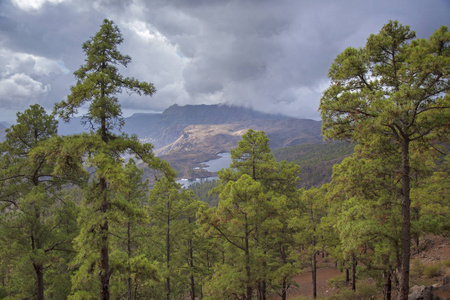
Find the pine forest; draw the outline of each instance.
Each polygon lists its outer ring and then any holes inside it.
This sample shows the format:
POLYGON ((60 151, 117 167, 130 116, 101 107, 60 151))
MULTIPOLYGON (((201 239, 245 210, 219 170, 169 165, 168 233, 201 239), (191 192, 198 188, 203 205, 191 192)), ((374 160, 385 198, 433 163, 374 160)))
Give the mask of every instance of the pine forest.
POLYGON ((413 258, 429 235, 449 238, 450 224, 450 163, 449 148, 450 114, 450 33, 444 25, 427 39, 418 39, 410 28, 392 20, 369 37, 364 48, 347 48, 337 56, 328 73, 330 82, 320 101, 323 137, 328 142, 322 146, 306 145, 271 150, 265 131, 248 130, 231 153, 231 164, 218 172, 218 180, 183 189, 176 181, 177 175, 169 163, 154 155, 152 145, 122 131, 124 121, 118 95, 124 91, 144 97, 156 93, 154 84, 121 75, 120 71, 132 61, 117 49, 124 41, 118 27, 111 20, 104 20, 99 31, 81 46, 86 60, 74 74, 76 80, 65 100, 55 104, 53 112, 46 112, 38 103, 17 114, 16 124, 7 129, 6 139, 0 146, 0 299, 241 299, 307 299, 294 295, 291 291, 306 289, 295 281, 296 275, 308 273, 312 283, 310 290, 313 299, 407 299, 419 275, 433 267, 438 276, 449 275, 450 260, 434 266, 420 266, 413 258), (317 270, 326 265, 343 273, 329 282, 335 294, 325 297, 317 293, 317 270), (63 136, 57 133, 57 122, 67 122, 77 114, 86 107, 83 119, 90 132, 63 136))

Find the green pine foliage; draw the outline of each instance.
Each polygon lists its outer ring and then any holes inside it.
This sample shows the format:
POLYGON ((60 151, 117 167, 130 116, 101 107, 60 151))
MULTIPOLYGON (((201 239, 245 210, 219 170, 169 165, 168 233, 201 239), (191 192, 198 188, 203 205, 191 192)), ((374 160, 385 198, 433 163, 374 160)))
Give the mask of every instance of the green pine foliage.
POLYGON ((210 192, 219 185, 219 181, 215 180, 212 181, 208 181, 201 183, 197 183, 190 185, 188 189, 193 191, 195 194, 198 200, 202 201, 206 203, 211 207, 219 205, 218 204, 219 198, 217 194, 217 193, 210 192))
POLYGON ((332 169, 333 165, 340 163, 343 159, 353 153, 354 144, 343 142, 329 142, 331 143, 315 144, 305 144, 275 149, 273 151, 275 158, 279 161, 285 160, 289 162, 294 162, 299 166, 301 171, 299 177, 299 187, 304 188, 319 187, 323 184, 331 182, 332 169))
POLYGON ((78 208, 72 199, 68 197, 68 191, 62 187, 69 182, 69 177, 55 175, 56 163, 50 159, 48 153, 41 152, 39 148, 55 135, 57 122, 54 117, 46 114, 44 109, 38 105, 33 105, 23 113, 17 113, 17 124, 7 130, 6 141, 0 145, 0 243, 2 267, 2 281, 7 283, 4 287, 3 293, 9 297, 16 298, 26 298, 36 295, 37 299, 44 299, 45 294, 66 298, 71 288, 68 282, 70 275, 65 268, 71 258, 72 247, 71 243, 78 230, 75 222, 78 212, 78 208), (64 276, 66 280, 58 283, 53 280, 64 276))

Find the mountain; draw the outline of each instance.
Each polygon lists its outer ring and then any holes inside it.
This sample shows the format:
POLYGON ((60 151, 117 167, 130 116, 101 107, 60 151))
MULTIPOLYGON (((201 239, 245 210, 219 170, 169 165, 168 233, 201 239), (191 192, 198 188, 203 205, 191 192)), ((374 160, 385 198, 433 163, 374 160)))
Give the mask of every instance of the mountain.
MULTIPOLYGON (((227 137, 233 140, 237 136, 242 136, 242 133, 251 128, 255 130, 264 130, 269 135, 272 147, 279 147, 296 144, 321 142, 320 129, 320 122, 311 120, 290 118, 280 115, 266 114, 246 108, 223 105, 189 105, 183 106, 173 105, 160 114, 155 113, 151 114, 139 113, 125 118, 124 132, 137 135, 140 139, 150 142, 158 149, 165 148, 157 153, 165 154, 176 149, 180 150, 190 148, 182 145, 184 143, 192 143, 189 138, 199 134, 200 139, 206 135, 210 137, 209 141, 215 142, 211 135, 221 134, 216 138, 220 138, 221 145, 227 137), (189 128, 193 125, 204 125, 199 127, 189 128), (221 125, 227 125, 221 129, 221 125)), ((66 135, 89 131, 89 124, 82 125, 82 117, 75 117, 68 123, 60 121, 58 129, 59 134, 66 135)), ((216 145, 217 152, 229 150, 227 141, 223 147, 216 145)), ((205 147, 204 143, 193 143, 200 147, 205 147)))
POLYGON ((189 105, 183 106, 173 105, 160 114, 135 114, 130 117, 125 119, 124 131, 128 133, 134 133, 140 138, 145 139, 152 142, 156 148, 161 148, 177 140, 182 135, 185 128, 190 125, 216 125, 231 124, 253 120, 280 120, 288 118, 280 115, 265 114, 246 108, 229 106, 225 105, 189 105))
MULTIPOLYGON (((311 144, 322 143, 321 130, 321 122, 312 120, 291 118, 282 115, 266 114, 247 108, 224 105, 188 105, 184 106, 172 105, 161 113, 138 113, 124 119, 125 123, 122 131, 131 134, 135 134, 141 141, 153 143, 155 154, 170 162, 174 167, 183 176, 202 162, 209 159, 213 159, 217 153, 230 150, 236 147, 242 136, 249 128, 258 131, 265 131, 270 140, 270 145, 272 149, 289 146, 293 146, 307 143, 311 144)), ((89 123, 83 124, 81 116, 70 119, 69 124, 59 120, 58 131, 60 135, 69 135, 88 131, 93 129, 89 123)), ((0 125, 0 139, 4 132, 0 125)))
POLYGON ((236 147, 242 136, 249 128, 258 131, 265 131, 270 140, 270 144, 271 148, 277 148, 307 143, 321 143, 322 139, 320 132, 320 122, 302 119, 288 119, 276 120, 270 119, 262 120, 254 119, 249 121, 223 124, 190 125, 184 128, 183 132, 174 142, 156 150, 156 155, 162 155, 174 152, 190 152, 194 151, 201 152, 215 153, 227 151, 236 147))
MULTIPOLYGON (((159 120, 159 128, 153 123, 153 134, 145 136, 155 145, 155 154, 167 161, 177 170, 182 177, 189 177, 193 169, 200 166, 202 162, 214 158, 217 153, 228 151, 236 147, 242 136, 248 130, 265 131, 270 140, 271 149, 308 143, 311 144, 322 143, 321 128, 321 122, 307 119, 298 119, 277 115, 265 114, 244 108, 221 105, 178 106, 174 105, 158 116, 151 116, 159 120)), ((148 123, 140 126, 149 129, 148 123)))

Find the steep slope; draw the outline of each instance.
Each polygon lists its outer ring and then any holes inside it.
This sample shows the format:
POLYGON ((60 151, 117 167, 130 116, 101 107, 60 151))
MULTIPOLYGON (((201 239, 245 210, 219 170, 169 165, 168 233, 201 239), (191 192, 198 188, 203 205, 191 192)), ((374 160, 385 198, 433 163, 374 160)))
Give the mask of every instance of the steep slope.
MULTIPOLYGON (((266 114, 246 108, 223 105, 189 105, 183 106, 173 105, 161 113, 145 114, 139 113, 125 119, 125 125, 122 130, 129 134, 135 134, 143 141, 153 143, 156 155, 170 162, 175 169, 183 176, 202 161, 214 158, 215 154, 235 148, 244 133, 249 129, 260 131, 265 131, 270 140, 271 149, 308 143, 311 144, 322 143, 321 130, 321 122, 312 120, 289 118, 285 116, 266 114)), ((66 135, 89 130, 88 126, 80 125, 81 118, 74 118, 69 124, 61 123, 59 127, 60 134, 66 135)))
POLYGON ((300 168, 300 176, 299 187, 308 188, 315 186, 320 186, 331 181, 332 171, 333 165, 340 163, 345 158, 352 154, 355 145, 347 142, 331 142, 333 143, 311 144, 303 144, 295 146, 281 148, 273 150, 273 154, 278 161, 285 160, 289 162, 295 162, 300 168))
POLYGON ((257 120, 219 125, 193 125, 187 126, 176 141, 156 150, 156 155, 163 155, 169 153, 183 155, 184 152, 205 153, 216 153, 230 150, 236 147, 243 134, 250 129, 258 131, 265 131, 269 138, 271 149, 307 143, 321 143, 322 139, 320 132, 320 122, 309 120, 294 119, 276 120, 269 120, 257 120))
POLYGON ((174 142, 155 151, 155 155, 162 155, 170 153, 177 153, 181 155, 184 153, 211 153, 213 154, 224 151, 228 151, 235 147, 245 132, 246 126, 239 124, 226 124, 222 125, 190 125, 184 128, 182 135, 174 142))

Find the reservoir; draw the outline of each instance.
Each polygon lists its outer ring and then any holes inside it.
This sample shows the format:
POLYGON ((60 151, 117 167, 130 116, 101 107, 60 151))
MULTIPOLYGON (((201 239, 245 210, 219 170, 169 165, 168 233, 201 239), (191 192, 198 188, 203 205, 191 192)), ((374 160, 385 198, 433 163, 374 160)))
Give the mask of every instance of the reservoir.
POLYGON ((228 168, 232 161, 231 158, 231 153, 229 152, 223 152, 218 154, 220 157, 216 159, 211 160, 201 163, 206 165, 205 169, 210 172, 217 172, 221 169, 224 168, 228 168))
MULTIPOLYGON (((232 161, 231 158, 231 153, 227 152, 223 152, 218 154, 219 158, 200 163, 206 166, 202 168, 210 172, 217 172, 221 169, 224 168, 228 168, 232 161)), ((176 181, 184 188, 186 188, 195 183, 201 183, 207 181, 211 181, 219 179, 216 175, 211 177, 197 178, 192 179, 188 179, 184 178, 176 181)))

